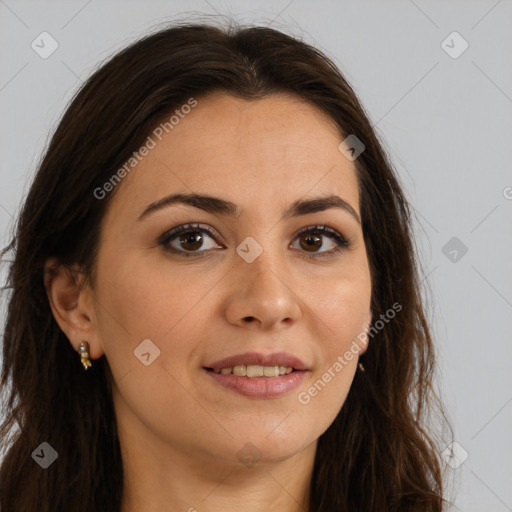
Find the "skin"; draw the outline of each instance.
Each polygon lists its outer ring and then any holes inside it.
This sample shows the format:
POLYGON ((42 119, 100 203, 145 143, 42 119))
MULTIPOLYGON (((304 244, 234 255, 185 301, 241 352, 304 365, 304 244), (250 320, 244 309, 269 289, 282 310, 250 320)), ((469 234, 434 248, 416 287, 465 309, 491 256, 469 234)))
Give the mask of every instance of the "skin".
MULTIPOLYGON (((281 211, 296 200, 334 194, 348 202, 360 216, 358 188, 354 164, 337 149, 342 139, 334 123, 317 108, 291 95, 277 95, 250 102, 217 92, 198 99, 198 105, 158 143, 118 187, 103 221, 95 287, 78 288, 63 267, 45 281, 54 316, 76 350, 83 339, 89 341, 92 363, 104 354, 112 368, 114 400, 125 472, 122 512, 211 511, 308 511, 309 487, 318 438, 329 427, 344 403, 357 368, 356 356, 306 405, 297 400, 300 392, 307 391, 346 351, 370 321, 371 278, 361 225, 347 212, 334 208, 281 221, 281 211), (201 368, 208 363, 247 351, 271 352, 286 351, 302 359, 310 369, 300 387, 279 398, 254 399, 221 387, 201 368), (190 206, 171 205, 138 221, 140 213, 154 201, 175 192, 207 194, 232 201, 244 209, 238 218, 212 214, 190 206), (190 222, 212 227, 221 237, 216 240, 203 232, 203 245, 194 251, 209 253, 204 257, 187 257, 167 252, 156 240, 168 230, 190 222), (351 247, 328 258, 319 257, 337 244, 324 233, 312 253, 297 235, 305 226, 326 224, 350 241, 351 247), (147 338, 160 349, 160 356, 147 367, 134 356, 134 349, 147 338), (247 263, 235 250, 250 235, 264 250, 252 263, 247 263), (250 468, 236 454, 248 442, 255 446, 261 458, 250 468), (317 259, 303 257, 316 253, 317 259)), ((186 252, 176 237, 171 245, 186 252)))

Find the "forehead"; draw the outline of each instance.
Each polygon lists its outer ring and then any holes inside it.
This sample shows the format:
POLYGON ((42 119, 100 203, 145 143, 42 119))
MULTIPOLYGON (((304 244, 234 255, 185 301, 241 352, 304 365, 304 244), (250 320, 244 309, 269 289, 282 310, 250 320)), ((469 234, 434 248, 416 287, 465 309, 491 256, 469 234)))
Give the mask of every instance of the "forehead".
POLYGON ((285 197, 290 197, 287 203, 306 195, 337 194, 349 201, 357 212, 359 199, 355 166, 337 149, 343 137, 334 121, 326 114, 301 98, 282 94, 249 101, 233 97, 224 93, 215 93, 196 99, 197 103, 193 108, 180 111, 181 115, 174 118, 172 128, 169 123, 157 138, 152 132, 153 146, 123 181, 114 201, 116 208, 141 210, 149 203, 173 192, 202 193, 221 196, 240 204, 245 212, 253 203, 273 203, 281 211, 285 197))

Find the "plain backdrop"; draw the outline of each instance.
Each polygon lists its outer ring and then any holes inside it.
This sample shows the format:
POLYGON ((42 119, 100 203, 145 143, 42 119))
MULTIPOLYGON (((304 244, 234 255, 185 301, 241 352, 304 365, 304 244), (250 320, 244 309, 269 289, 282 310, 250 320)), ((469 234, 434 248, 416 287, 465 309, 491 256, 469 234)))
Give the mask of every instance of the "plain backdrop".
MULTIPOLYGON (((235 20, 268 25, 301 37, 326 52, 338 65, 359 96, 389 154, 415 211, 415 238, 422 267, 423 292, 430 305, 428 311, 437 348, 441 389, 454 426, 458 467, 451 470, 457 493, 454 510, 469 512, 512 512, 512 445, 509 438, 512 424, 512 332, 512 61, 510 54, 512 39, 512 0, 486 1, 317 1, 295 0, 265 1, 112 1, 88 0, 59 2, 0 0, 0 153, 0 244, 5 243, 42 151, 73 93, 103 59, 162 22, 205 14, 228 15, 235 20), (57 49, 44 59, 33 47, 44 36, 46 50, 57 43, 57 49)), ((0 319, 4 320, 5 294, 0 319)))

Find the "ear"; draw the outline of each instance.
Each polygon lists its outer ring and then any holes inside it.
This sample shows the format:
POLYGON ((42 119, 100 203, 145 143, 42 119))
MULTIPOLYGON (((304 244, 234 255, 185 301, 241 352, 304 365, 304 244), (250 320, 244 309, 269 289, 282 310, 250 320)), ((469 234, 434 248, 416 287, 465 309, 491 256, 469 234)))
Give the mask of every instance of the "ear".
POLYGON ((56 321, 61 329, 66 335, 74 349, 78 352, 80 343, 86 340, 89 344, 90 359, 97 359, 104 353, 102 348, 95 318, 94 300, 91 292, 88 287, 80 287, 79 272, 75 268, 71 271, 60 263, 56 258, 49 258, 44 264, 44 283, 52 312, 56 321))

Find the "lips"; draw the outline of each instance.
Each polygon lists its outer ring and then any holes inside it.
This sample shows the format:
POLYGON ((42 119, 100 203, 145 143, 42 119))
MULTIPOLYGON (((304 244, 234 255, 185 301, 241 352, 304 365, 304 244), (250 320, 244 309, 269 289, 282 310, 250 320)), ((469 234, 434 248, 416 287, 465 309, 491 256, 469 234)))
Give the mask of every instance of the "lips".
POLYGON ((256 352, 247 352, 247 353, 235 355, 210 363, 204 366, 205 369, 209 369, 217 371, 226 368, 243 365, 254 365, 270 367, 273 366, 284 366, 291 367, 295 370, 300 371, 308 370, 304 362, 297 357, 291 354, 283 352, 268 354, 267 355, 256 352))

